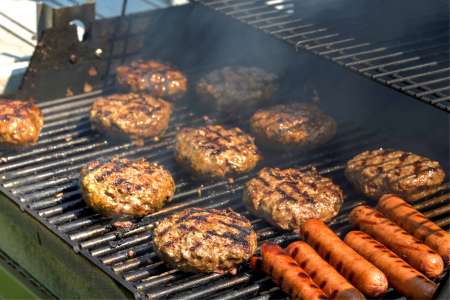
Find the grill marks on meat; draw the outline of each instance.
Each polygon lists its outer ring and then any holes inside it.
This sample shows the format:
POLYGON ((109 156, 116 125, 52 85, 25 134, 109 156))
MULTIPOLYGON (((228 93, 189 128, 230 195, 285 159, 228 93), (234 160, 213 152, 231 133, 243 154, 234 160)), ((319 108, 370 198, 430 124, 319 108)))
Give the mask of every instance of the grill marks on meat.
POLYGON ((43 116, 40 110, 36 105, 29 101, 13 100, 8 100, 0 99, 0 147, 7 147, 12 148, 30 145, 37 142, 43 125, 43 116))
POLYGON ((343 194, 340 188, 332 182, 329 178, 323 177, 314 169, 306 172, 301 172, 295 169, 264 168, 252 179, 245 185, 243 200, 248 209, 255 214, 262 217, 268 222, 286 230, 294 230, 299 228, 305 220, 314 218, 327 221, 338 214, 343 201, 343 194))
POLYGON ((366 151, 356 156, 348 162, 345 172, 347 179, 353 183, 355 187, 368 196, 377 199, 383 195, 389 193, 396 194, 409 200, 415 200, 420 198, 422 193, 435 189, 444 181, 445 174, 438 162, 412 153, 395 150, 381 149, 366 151))
POLYGON ((257 245, 256 234, 248 220, 230 209, 225 210, 190 208, 167 218, 161 221, 155 229, 153 241, 155 249, 163 260, 183 271, 200 272, 235 273, 237 266, 244 261, 248 260, 255 252, 257 245))
POLYGON ((283 104, 274 106, 270 108, 257 111, 251 118, 251 128, 259 145, 276 150, 296 150, 307 149, 324 143, 331 139, 336 134, 336 123, 334 119, 324 113, 315 104, 301 103, 293 103, 291 104, 283 104))
POLYGON ((153 60, 146 61, 138 60, 127 66, 120 66, 116 69, 117 75, 117 82, 122 86, 130 89, 135 92, 139 92, 144 91, 156 97, 162 97, 166 99, 174 100, 183 96, 187 89, 187 80, 184 74, 180 71, 169 65, 153 60))
POLYGON ((209 125, 209 126, 197 128, 184 128, 177 133, 176 140, 176 157, 178 162, 185 166, 197 175, 201 177, 223 177, 230 174, 235 174, 247 172, 254 168, 261 157, 254 143, 253 138, 243 132, 238 128, 226 129, 219 125, 209 125))
POLYGON ((99 160, 88 163, 81 171, 81 187, 87 205, 97 211, 106 215, 123 215, 144 216, 158 210, 173 197, 175 190, 175 183, 170 173, 161 166, 157 164, 151 164, 144 160, 114 159, 110 161, 101 161, 99 160))
POLYGON ((90 116, 92 127, 96 130, 103 132, 114 137, 123 137, 125 136, 133 138, 152 137, 162 135, 167 129, 172 111, 171 105, 163 100, 147 95, 142 95, 132 93, 128 94, 117 94, 97 99, 91 107, 90 116))
POLYGON ((221 112, 245 112, 256 109, 270 100, 277 89, 277 77, 273 74, 267 72, 259 68, 253 67, 230 66, 217 70, 213 71, 209 73, 197 83, 196 90, 199 97, 199 101, 211 109, 221 112))

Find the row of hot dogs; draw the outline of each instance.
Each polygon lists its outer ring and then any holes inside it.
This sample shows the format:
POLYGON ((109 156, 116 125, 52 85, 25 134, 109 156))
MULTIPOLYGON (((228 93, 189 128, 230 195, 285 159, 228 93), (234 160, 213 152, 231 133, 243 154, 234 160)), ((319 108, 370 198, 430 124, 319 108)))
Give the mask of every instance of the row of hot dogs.
POLYGON ((364 299, 364 295, 370 297, 378 297, 387 293, 389 285, 409 299, 431 299, 437 288, 437 284, 431 280, 440 278, 449 262, 450 242, 450 234, 442 229, 402 199, 393 195, 385 195, 379 201, 376 209, 363 205, 355 207, 349 215, 351 225, 360 231, 349 231, 342 241, 326 224, 319 220, 307 220, 302 226, 299 233, 304 241, 293 242, 284 251, 279 245, 263 243, 261 250, 262 257, 252 257, 251 264, 252 268, 270 275, 274 282, 293 299, 364 299))

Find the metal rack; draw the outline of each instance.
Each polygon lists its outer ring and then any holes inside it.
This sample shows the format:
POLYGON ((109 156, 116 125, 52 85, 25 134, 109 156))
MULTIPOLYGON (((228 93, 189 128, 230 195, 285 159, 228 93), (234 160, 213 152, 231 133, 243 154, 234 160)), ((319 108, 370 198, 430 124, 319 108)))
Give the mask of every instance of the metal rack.
POLYGON ((448 22, 443 22, 442 31, 433 33, 425 38, 413 40, 401 40, 372 43, 359 40, 353 37, 338 33, 329 28, 306 22, 293 13, 298 1, 288 0, 284 1, 236 0, 193 0, 216 11, 231 17, 284 41, 292 45, 298 50, 305 50, 330 60, 351 70, 443 110, 450 112, 450 73, 448 27, 448 22))

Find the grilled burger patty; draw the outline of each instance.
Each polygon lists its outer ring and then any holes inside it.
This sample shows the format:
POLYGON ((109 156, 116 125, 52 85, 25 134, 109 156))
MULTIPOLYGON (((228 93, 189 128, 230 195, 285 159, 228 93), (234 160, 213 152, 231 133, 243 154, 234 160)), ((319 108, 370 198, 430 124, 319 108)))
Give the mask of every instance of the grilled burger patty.
POLYGON ((254 143, 253 138, 243 132, 238 128, 226 129, 219 125, 209 125, 209 126, 197 128, 185 128, 180 130, 176 136, 176 158, 178 162, 188 168, 196 175, 203 177, 224 177, 228 175, 247 172, 253 169, 261 158, 254 143))
POLYGON ((129 137, 133 138, 152 137, 162 135, 168 127, 169 121, 172 111, 171 105, 163 100, 147 95, 142 95, 131 93, 129 94, 116 94, 98 98, 91 107, 90 114, 90 118, 93 129, 94 129, 112 136, 119 137, 129 137))
POLYGON ((421 194, 425 191, 435 188, 442 183, 445 177, 445 173, 438 162, 412 153, 397 150, 377 149, 376 150, 366 151, 357 155, 348 162, 345 170, 345 174, 348 180, 359 190, 369 197, 376 199, 387 193, 396 194, 409 200, 414 200, 421 198, 421 194))
POLYGON ((184 74, 180 71, 169 65, 153 60, 144 61, 140 60, 131 62, 130 65, 120 66, 116 69, 117 75, 117 82, 122 86, 136 92, 145 92, 156 97, 162 97, 165 99, 174 100, 179 98, 184 95, 187 89, 187 80, 184 74))
POLYGON ((144 160, 114 159, 110 161, 101 161, 97 160, 89 163, 81 169, 81 188, 87 205, 99 212, 106 215, 121 215, 144 216, 158 210, 173 197, 175 189, 175 183, 170 173, 161 166, 155 163, 150 163, 144 160))
POLYGON ((291 104, 280 104, 267 109, 258 110, 252 117, 250 122, 252 131, 254 134, 259 145, 276 150, 290 150, 307 149, 324 143, 331 139, 336 133, 336 122, 332 117, 325 114, 315 104, 301 103, 295 103, 291 104))
POLYGON ((268 102, 277 89, 277 77, 273 74, 267 72, 259 68, 253 67, 248 67, 232 66, 213 71, 197 82, 196 90, 200 102, 210 108, 222 112, 228 112, 232 111, 239 112, 244 112, 255 109, 268 102))
POLYGON ((257 237, 248 219, 229 209, 223 210, 196 208, 191 208, 172 215, 161 221, 154 230, 153 237, 154 248, 161 258, 171 265, 183 271, 200 272, 235 273, 238 265, 247 260, 253 255, 257 247, 257 237))
POLYGON ((254 178, 247 182, 244 189, 243 198, 244 203, 249 210, 256 215, 262 217, 267 221, 272 224, 286 230, 295 230, 299 228, 305 220, 312 219, 320 219, 324 221, 328 221, 332 218, 337 215, 343 202, 343 194, 340 188, 332 182, 329 178, 323 177, 314 169, 304 172, 294 169, 264 168, 254 178))
POLYGON ((43 125, 43 117, 41 111, 36 105, 29 101, 13 100, 0 99, 0 147, 17 147, 26 146, 37 142, 43 125))

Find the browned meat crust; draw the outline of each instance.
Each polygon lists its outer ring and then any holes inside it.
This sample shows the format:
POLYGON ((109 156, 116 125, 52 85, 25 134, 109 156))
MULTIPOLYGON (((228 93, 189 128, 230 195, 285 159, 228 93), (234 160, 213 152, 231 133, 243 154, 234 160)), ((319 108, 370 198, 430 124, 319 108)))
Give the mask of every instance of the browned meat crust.
POLYGON ((169 65, 153 60, 144 61, 142 60, 132 61, 129 65, 124 66, 120 66, 116 69, 117 75, 117 82, 122 86, 130 89, 136 92, 146 92, 156 97, 162 97, 169 100, 175 100, 183 96, 187 90, 188 83, 184 74, 180 71, 169 65))
POLYGON ((257 246, 257 236, 248 220, 230 209, 224 210, 191 208, 175 214, 160 222, 154 231, 153 240, 155 250, 164 261, 183 271, 200 272, 235 273, 238 265, 247 260, 254 254, 257 246))
POLYGON ((91 122, 93 129, 97 130, 111 136, 118 137, 127 137, 134 138, 153 137, 162 135, 167 129, 172 111, 171 105, 163 100, 147 95, 142 95, 131 93, 129 94, 116 94, 100 98, 95 101, 91 108, 90 115, 91 122))
POLYGON ((377 199, 384 194, 395 194, 409 200, 416 200, 427 190, 434 189, 444 181, 445 173, 438 162, 409 152, 398 151, 400 150, 376 149, 377 150, 366 151, 357 155, 347 163, 345 174, 347 178, 355 187, 366 195, 372 198, 377 199))
POLYGON ((294 169, 264 168, 252 179, 246 183, 243 196, 244 203, 249 210, 256 215, 262 217, 267 221, 272 224, 286 230, 298 230, 304 221, 310 219, 320 219, 324 221, 328 221, 338 214, 343 202, 343 194, 340 188, 336 185, 328 178, 320 176, 318 172, 314 169, 304 172, 294 169))
POLYGON ((325 143, 335 135, 336 131, 336 123, 334 119, 324 113, 315 104, 301 103, 294 103, 292 104, 283 104, 274 106, 270 108, 257 111, 252 117, 250 122, 252 131, 256 138, 257 144, 271 149, 278 150, 297 150, 308 149, 321 144, 325 143))
POLYGON ((27 146, 37 142, 43 125, 43 116, 40 110, 36 105, 29 101, 13 100, 0 99, 0 147, 11 147, 13 148, 27 146))
POLYGON ((161 166, 155 163, 150 163, 144 160, 114 159, 110 161, 94 161, 87 164, 81 171, 81 188, 87 205, 99 212, 106 215, 116 216, 121 215, 144 216, 154 212, 162 208, 165 203, 170 201, 174 194, 175 188, 175 183, 170 173, 161 166))
POLYGON ((197 176, 206 178, 211 177, 223 177, 230 175, 248 172, 253 169, 261 158, 255 145, 252 137, 244 133, 238 128, 226 129, 219 125, 209 125, 209 126, 197 128, 185 128, 180 130, 176 136, 176 158, 178 162, 188 168, 197 176))
POLYGON ((196 90, 199 97, 199 101, 211 109, 221 112, 228 112, 232 111, 240 113, 244 112, 253 111, 270 100, 277 89, 277 77, 273 74, 267 72, 259 68, 253 67, 246 67, 235 66, 231 67, 225 67, 221 69, 213 71, 208 74, 197 83, 196 90))

